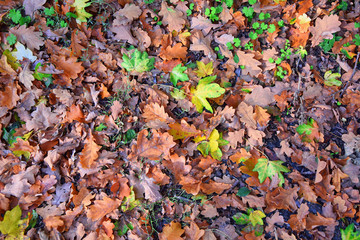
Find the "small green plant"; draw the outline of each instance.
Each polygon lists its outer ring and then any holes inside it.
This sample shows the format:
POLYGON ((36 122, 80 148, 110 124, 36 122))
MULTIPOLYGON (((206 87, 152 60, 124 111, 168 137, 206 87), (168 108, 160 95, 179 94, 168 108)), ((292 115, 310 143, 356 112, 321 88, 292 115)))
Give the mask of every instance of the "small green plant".
POLYGON ((189 16, 193 13, 192 12, 194 9, 195 4, 194 3, 190 3, 189 8, 188 10, 187 8, 186 14, 187 12, 187 16, 189 16))
POLYGON ((242 10, 242 12, 247 18, 252 19, 254 12, 254 8, 252 7, 244 7, 242 10))
POLYGON ((341 239, 344 240, 360 240, 360 231, 355 231, 354 226, 354 224, 352 223, 345 228, 347 229, 340 229, 341 235, 341 239))
POLYGON ((61 18, 55 11, 54 7, 49 7, 51 8, 45 8, 44 10, 44 14, 46 17, 46 22, 47 26, 51 26, 55 28, 56 29, 66 27, 68 26, 67 22, 62 19, 61 18))
POLYGON ((129 211, 140 205, 141 203, 140 201, 136 199, 135 194, 133 190, 133 188, 131 185, 130 189, 131 191, 129 196, 125 197, 124 198, 120 206, 121 211, 124 212, 129 211))
POLYGON ((300 55, 301 57, 302 58, 303 58, 308 54, 306 49, 302 46, 300 46, 296 52, 296 54, 300 55))
POLYGON ((277 66, 276 76, 280 79, 283 80, 287 73, 288 72, 281 67, 281 66, 277 66))
POLYGON ((255 32, 251 31, 249 34, 250 39, 254 40, 258 38, 258 34, 255 32))
POLYGON ((329 52, 332 48, 336 40, 337 41, 338 41, 342 38, 339 36, 335 36, 337 35, 333 34, 333 38, 331 39, 325 39, 321 42, 320 42, 319 46, 323 49, 324 53, 325 53, 329 52))
POLYGON ((15 44, 17 39, 15 35, 11 33, 7 38, 6 38, 8 43, 10 44, 8 45, 12 45, 15 44))
POLYGON ((209 17, 210 20, 214 22, 219 20, 219 15, 223 10, 222 6, 220 5, 216 7, 211 7, 210 9, 208 8, 205 9, 205 15, 209 17))
POLYGON ((253 43, 249 42, 245 44, 244 47, 245 50, 253 50, 253 45, 254 47, 253 43))
POLYGON ((15 25, 19 24, 22 25, 30 23, 31 19, 30 16, 23 16, 20 9, 11 9, 8 14, 7 16, 15 25))
POLYGON ((183 72, 187 70, 187 67, 185 66, 182 67, 181 64, 179 64, 173 68, 170 74, 170 80, 173 84, 175 87, 177 84, 179 79, 181 81, 185 81, 189 80, 189 78, 187 74, 183 72))
POLYGON ((356 46, 360 46, 360 35, 358 34, 357 33, 354 37, 353 41, 356 46))
POLYGON ((263 224, 264 226, 264 223, 262 219, 266 217, 266 216, 263 212, 259 210, 255 210, 255 212, 252 208, 248 208, 246 213, 237 213, 237 214, 233 216, 233 219, 237 225, 246 225, 242 230, 247 233, 254 231, 256 236, 261 236, 263 233, 264 229, 263 224))
POLYGON ((206 156, 210 154, 213 158, 217 160, 221 160, 222 155, 222 151, 219 147, 227 145, 229 142, 223 139, 222 137, 222 133, 219 133, 217 129, 214 129, 207 140, 205 136, 202 137, 198 137, 193 140, 196 142, 200 142, 200 143, 197 147, 197 148, 202 154, 202 155, 206 156))
POLYGON ((126 235, 129 230, 133 230, 134 228, 131 222, 121 224, 119 221, 117 221, 113 224, 115 225, 114 229, 120 237, 126 235))
POLYGON ((131 55, 131 57, 125 54, 123 56, 123 63, 120 65, 123 67, 129 72, 133 74, 141 73, 152 70, 154 67, 155 58, 148 58, 148 56, 147 52, 140 52, 139 50, 135 49, 135 50, 131 55))
POLYGON ((311 134, 314 127, 314 125, 313 127, 314 121, 311 117, 307 122, 307 123, 302 124, 297 127, 296 130, 300 135, 304 134, 309 135, 311 134))
POLYGON ((342 82, 336 78, 342 77, 340 73, 332 73, 332 71, 330 70, 326 72, 325 71, 324 77, 324 81, 325 79, 324 84, 327 86, 341 86, 342 84, 342 82))
POLYGON ((240 48, 241 40, 238 38, 234 38, 233 43, 234 41, 234 46, 238 48, 239 46, 240 48))
POLYGON ((285 25, 283 20, 279 20, 278 23, 278 25, 281 29, 281 27, 285 27, 283 26, 285 25))

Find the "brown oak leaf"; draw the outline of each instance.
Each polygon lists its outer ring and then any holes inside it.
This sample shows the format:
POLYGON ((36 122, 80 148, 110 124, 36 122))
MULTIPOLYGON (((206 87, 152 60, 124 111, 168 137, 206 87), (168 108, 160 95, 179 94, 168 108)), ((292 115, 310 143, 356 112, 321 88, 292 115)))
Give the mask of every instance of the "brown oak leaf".
POLYGON ((168 46, 164 49, 163 47, 159 55, 162 59, 166 60, 170 60, 178 58, 179 59, 185 59, 188 52, 188 49, 185 47, 180 43, 176 43, 173 47, 169 46, 168 46))
POLYGON ((216 55, 210 45, 211 43, 212 37, 211 39, 211 34, 207 35, 204 39, 204 37, 203 33, 199 30, 197 30, 193 32, 191 36, 191 40, 193 44, 190 45, 190 50, 193 51, 204 51, 205 56, 211 58, 209 59, 214 60, 216 59, 216 55))
POLYGON ((161 133, 154 130, 152 132, 152 136, 149 141, 148 137, 148 131, 144 129, 144 130, 140 131, 137 138, 137 143, 132 146, 132 150, 128 157, 132 160, 134 160, 138 157, 145 157, 151 160, 160 160, 161 156, 167 157, 171 148, 175 146, 175 142, 173 142, 173 137, 167 133, 161 133))
POLYGON ((334 14, 335 15, 326 16, 325 14, 324 18, 317 18, 315 22, 315 26, 310 27, 310 31, 312 35, 313 35, 311 39, 312 43, 312 47, 313 47, 317 45, 324 39, 332 39, 333 35, 332 34, 338 31, 340 31, 340 27, 341 23, 339 20, 339 16, 334 14))
POLYGON ((35 27, 33 26, 27 28, 26 25, 22 25, 18 27, 14 27, 10 29, 10 33, 14 34, 17 38, 17 40, 21 42, 22 44, 26 44, 27 47, 33 51, 35 49, 39 50, 40 46, 44 45, 44 41, 42 37, 41 38, 42 33, 40 32, 35 32, 35 27))
POLYGON ((174 122, 174 121, 165 111, 164 107, 160 105, 157 103, 150 103, 144 107, 144 112, 142 115, 143 118, 145 118, 145 121, 150 128, 158 129, 162 128, 165 129, 169 129, 168 124, 174 122))
POLYGON ((170 127, 169 134, 173 136, 174 140, 183 139, 188 139, 188 138, 197 136, 201 134, 201 131, 196 129, 197 128, 193 125, 188 124, 184 119, 182 119, 180 124, 178 123, 170 123, 169 126, 170 127))
POLYGON ((268 106, 275 101, 274 96, 274 95, 269 88, 264 88, 261 86, 256 86, 252 91, 252 93, 248 95, 246 95, 245 100, 246 103, 253 106, 257 105, 264 108, 268 106))
POLYGON ((244 102, 241 102, 238 107, 237 110, 237 115, 240 116, 240 120, 245 123, 246 126, 250 128, 256 129, 257 125, 255 120, 254 119, 253 107, 248 105, 244 102))
POLYGON ((162 1, 161 10, 159 13, 159 15, 163 17, 162 22, 164 25, 168 25, 168 28, 170 32, 174 31, 174 30, 178 32, 182 29, 185 23, 184 15, 182 12, 175 9, 171 6, 168 6, 166 2, 167 1, 162 1))
POLYGON ((245 67, 242 71, 242 72, 244 75, 249 74, 250 76, 257 77, 262 71, 263 70, 259 67, 261 64, 262 63, 254 58, 255 55, 251 53, 245 53, 244 51, 238 50, 237 49, 236 53, 239 58, 239 62, 236 64, 245 66, 245 67))
POLYGON ((20 98, 17 93, 18 88, 18 84, 16 82, 12 81, 10 83, 5 86, 5 90, 4 91, 0 91, 0 106, 2 107, 6 107, 9 109, 11 109, 15 107, 16 105, 18 100, 20 100, 20 98))
POLYGON ((95 200, 93 205, 91 205, 88 209, 87 213, 87 217, 94 221, 100 220, 102 218, 106 215, 110 213, 119 207, 121 202, 118 198, 114 200, 106 196, 104 196, 102 200, 95 200))
POLYGON ((170 240, 168 239, 175 240, 180 240, 184 239, 180 236, 185 232, 185 230, 181 228, 181 224, 177 222, 172 221, 170 224, 165 225, 165 226, 163 229, 162 233, 159 234, 159 236, 160 240, 170 240))

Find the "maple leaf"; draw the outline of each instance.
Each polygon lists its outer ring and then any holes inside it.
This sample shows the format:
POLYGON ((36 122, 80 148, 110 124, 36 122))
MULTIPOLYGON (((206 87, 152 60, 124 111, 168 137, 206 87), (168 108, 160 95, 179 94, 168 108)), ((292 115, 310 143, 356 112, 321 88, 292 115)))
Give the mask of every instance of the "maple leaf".
POLYGON ((281 173, 282 172, 290 172, 290 170, 286 167, 282 165, 284 163, 281 161, 269 161, 268 159, 264 158, 260 158, 254 168, 253 171, 257 171, 259 174, 259 179, 260 183, 263 183, 268 176, 271 179, 277 174, 280 180, 279 185, 280 186, 286 181, 281 173))
POLYGON ((168 25, 168 28, 170 32, 175 31, 179 32, 183 27, 185 23, 185 19, 183 17, 184 15, 185 14, 180 11, 176 10, 172 7, 169 7, 166 2, 167 1, 162 1, 161 10, 159 13, 159 15, 163 17, 162 21, 164 25, 168 25))
MULTIPOLYGON (((210 153, 213 158, 221 161, 222 153, 220 149, 219 146, 223 146, 230 143, 222 138, 222 134, 219 134, 218 130, 214 129, 211 133, 208 139, 208 141, 202 141, 197 147, 198 150, 205 156, 206 156, 210 153)), ((201 141, 204 137, 199 137, 194 139, 195 142, 201 141)))
POLYGON ((206 98, 215 98, 219 97, 223 94, 225 93, 225 89, 221 87, 220 86, 219 84, 215 83, 210 83, 213 82, 216 78, 216 76, 210 76, 200 80, 196 89, 192 89, 191 91, 193 95, 193 96, 191 100, 193 104, 194 103, 198 112, 202 112, 204 107, 213 114, 213 110, 210 104, 207 100, 206 98))
POLYGON ((89 169, 91 168, 94 162, 98 157, 98 151, 102 148, 96 144, 94 140, 93 135, 90 133, 86 139, 84 148, 81 153, 80 158, 80 163, 82 167, 82 168, 89 169))
POLYGON ((187 71, 187 67, 185 66, 182 67, 181 64, 179 64, 173 68, 170 74, 170 81, 174 84, 172 85, 176 86, 179 79, 181 81, 185 81, 189 80, 189 78, 187 74, 182 72, 187 71))
POLYGON ((161 134, 155 130, 152 131, 152 136, 150 140, 147 139, 148 132, 145 128, 144 130, 140 131, 137 138, 137 143, 132 146, 132 151, 128 157, 130 159, 134 159, 137 157, 145 157, 151 160, 160 160, 160 156, 169 156, 169 150, 176 145, 173 141, 172 136, 167 133, 161 134))
POLYGON ((249 215, 249 219, 252 225, 254 226, 258 225, 256 224, 262 225, 264 224, 262 218, 266 217, 266 216, 263 212, 259 210, 256 210, 252 212, 249 215))
POLYGON ((193 125, 188 124, 185 120, 182 119, 180 124, 178 123, 170 123, 169 126, 170 127, 169 134, 173 136, 174 140, 190 138, 190 137, 194 137, 202 133, 200 132, 202 131, 195 129, 197 128, 193 125))
POLYGON ((352 223, 345 228, 347 229, 340 229, 341 235, 341 239, 344 240, 360 240, 360 231, 354 231, 354 224, 352 223))
POLYGON ((73 4, 72 5, 75 9, 76 14, 77 16, 76 20, 81 23, 82 22, 86 22, 87 20, 87 18, 89 18, 93 15, 87 12, 86 12, 85 8, 91 5, 91 2, 88 2, 91 0, 75 0, 73 4))
POLYGON ((196 62, 197 64, 198 70, 194 71, 197 75, 198 77, 202 78, 212 74, 213 72, 213 62, 209 62, 209 63, 205 65, 203 62, 198 61, 196 62))
POLYGON ((312 43, 312 47, 316 46, 317 45, 324 39, 332 39, 333 37, 332 33, 334 33, 338 31, 340 31, 340 27, 341 23, 339 20, 339 16, 337 15, 332 15, 328 16, 324 16, 324 18, 323 19, 317 18, 315 22, 315 26, 314 27, 310 27, 310 31, 313 35, 311 39, 312 43))
POLYGON ((131 58, 129 58, 129 56, 125 54, 123 56, 123 63, 120 65, 125 68, 127 71, 132 72, 142 73, 143 72, 152 70, 154 67, 155 58, 148 58, 148 54, 145 50, 145 52, 140 52, 139 50, 135 49, 135 51, 131 54, 131 58))
POLYGON ((0 230, 2 234, 4 234, 9 235, 5 238, 7 239, 23 239, 25 229, 27 226, 28 219, 25 219, 21 220, 21 217, 22 213, 21 209, 18 204, 16 207, 9 211, 6 211, 3 219, 0 223, 0 230))

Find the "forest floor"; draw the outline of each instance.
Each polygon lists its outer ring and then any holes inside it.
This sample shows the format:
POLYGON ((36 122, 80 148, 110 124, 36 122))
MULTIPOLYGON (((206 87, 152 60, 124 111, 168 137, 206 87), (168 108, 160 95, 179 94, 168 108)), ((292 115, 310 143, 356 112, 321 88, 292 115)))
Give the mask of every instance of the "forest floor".
POLYGON ((244 1, 222 0, 143 0, 5 0, 0 2, 1 35, 0 92, 0 239, 159 239, 163 240, 266 239, 330 239, 347 240, 360 239, 359 183, 360 167, 360 70, 359 58, 360 40, 360 1, 318 0, 248 0, 244 1))

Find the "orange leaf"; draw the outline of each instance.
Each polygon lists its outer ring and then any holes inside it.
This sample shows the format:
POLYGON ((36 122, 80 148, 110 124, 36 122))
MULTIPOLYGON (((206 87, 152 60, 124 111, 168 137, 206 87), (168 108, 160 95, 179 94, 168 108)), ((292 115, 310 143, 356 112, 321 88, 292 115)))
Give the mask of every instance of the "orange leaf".
POLYGON ((163 228, 163 232, 159 234, 159 236, 160 240, 182 240, 181 235, 186 231, 181 228, 181 224, 177 222, 172 221, 169 225, 167 225, 163 228))
POLYGON ((98 157, 98 151, 99 151, 101 147, 97 145, 94 141, 94 139, 91 133, 90 133, 85 141, 85 145, 84 148, 81 153, 80 158, 80 163, 82 168, 89 169, 91 168, 94 162, 98 157))
POLYGON ((146 105, 144 109, 144 113, 142 115, 143 118, 145 118, 145 121, 150 128, 158 129, 162 128, 164 129, 168 129, 167 123, 171 123, 175 121, 165 112, 165 108, 157 103, 151 103, 147 105, 146 105))
POLYGON ((62 81, 63 84, 67 86, 71 84, 71 79, 75 79, 77 78, 79 73, 81 73, 84 69, 81 62, 77 62, 77 57, 70 57, 66 59, 66 57, 64 56, 60 56, 52 55, 51 60, 51 61, 59 70, 63 70, 63 73, 59 76, 62 81))
POLYGON ((99 220, 119 207, 121 202, 118 198, 114 200, 106 196, 103 196, 105 197, 101 200, 96 200, 94 201, 94 205, 90 206, 87 212, 87 217, 95 221, 99 220))
POLYGON ((163 47, 159 55, 162 59, 166 60, 170 60, 175 59, 175 58, 184 60, 186 57, 188 51, 186 47, 182 47, 184 46, 180 43, 178 43, 173 46, 174 47, 168 46, 164 49, 163 47))
POLYGON ((192 221, 190 224, 190 227, 186 226, 185 229, 185 234, 187 238, 187 239, 198 240, 205 234, 205 232, 204 230, 200 230, 198 226, 195 222, 192 221))
POLYGON ((18 84, 12 81, 12 82, 6 85, 5 87, 5 91, 1 91, 0 94, 0 106, 3 106, 9 108, 7 109, 11 109, 15 107, 17 103, 17 102, 20 98, 17 93, 18 84))
POLYGON ((268 114, 266 109, 263 109, 263 108, 259 106, 255 106, 255 113, 254 118, 258 123, 261 126, 265 127, 270 119, 270 114, 268 114))
POLYGON ((76 121, 83 123, 85 122, 85 118, 80 106, 81 105, 77 105, 73 104, 70 108, 68 112, 67 113, 66 118, 67 122, 71 122, 76 121))
POLYGON ((148 131, 144 129, 144 130, 140 131, 137 138, 137 143, 132 146, 132 151, 129 155, 129 159, 134 160, 138 157, 145 157, 151 160, 160 160, 161 155, 167 157, 170 153, 170 149, 176 145, 173 141, 173 137, 167 133, 162 134, 153 129, 152 134, 151 140, 147 139, 148 131))

